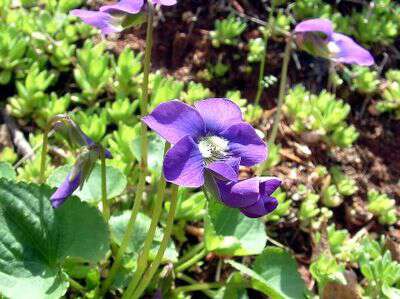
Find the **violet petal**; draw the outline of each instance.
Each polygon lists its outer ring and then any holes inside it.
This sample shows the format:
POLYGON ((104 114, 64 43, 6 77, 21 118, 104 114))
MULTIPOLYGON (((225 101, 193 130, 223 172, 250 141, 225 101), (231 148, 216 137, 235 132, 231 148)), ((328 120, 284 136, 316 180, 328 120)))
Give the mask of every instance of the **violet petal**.
POLYGON ((100 11, 103 12, 110 13, 117 12, 115 13, 121 12, 131 14, 136 14, 140 12, 143 6, 144 2, 144 0, 122 0, 114 4, 102 6, 100 7, 100 11))
POLYGON ((236 182, 238 179, 238 174, 240 159, 232 159, 229 161, 217 161, 207 165, 206 169, 212 172, 218 179, 227 181, 231 181, 236 182))
POLYGON ((70 179, 70 173, 61 185, 50 198, 52 207, 54 208, 58 208, 61 204, 63 204, 66 199, 73 194, 73 193, 79 186, 81 175, 81 173, 77 174, 71 181, 70 179))
POLYGON ((176 4, 178 2, 175 0, 153 0, 153 5, 157 5, 158 4, 166 6, 171 6, 176 4))
POLYGON ((109 14, 104 12, 84 10, 85 9, 75 9, 71 11, 71 15, 78 17, 85 23, 101 30, 102 34, 105 35, 114 33, 122 31, 122 26, 115 26, 113 17, 109 14))
POLYGON ((310 19, 301 22, 297 24, 294 30, 295 33, 310 32, 320 32, 325 34, 328 39, 333 33, 333 25, 331 21, 326 19, 310 19))
POLYGON ((187 187, 192 187, 196 188, 202 186, 204 183, 204 164, 201 154, 197 145, 190 136, 185 136, 176 143, 166 154, 164 160, 163 169, 166 180, 180 186, 187 187))
POLYGON ((260 183, 258 178, 252 178, 250 179, 244 180, 236 183, 232 182, 227 182, 217 181, 221 201, 228 206, 235 208, 243 208, 255 204, 259 199, 259 189, 260 183))
POLYGON ((337 46, 339 52, 335 54, 334 60, 342 63, 362 65, 363 66, 369 66, 375 64, 374 59, 370 52, 365 49, 359 45, 351 38, 345 35, 338 33, 333 33, 331 43, 337 46))
POLYGON ((260 191, 261 197, 265 197, 270 196, 275 192, 277 188, 279 188, 282 182, 279 178, 275 177, 260 177, 260 191))
POLYGON ((222 98, 211 98, 205 100, 199 101, 194 104, 195 107, 200 114, 204 120, 206 127, 207 132, 217 133, 221 132, 236 123, 243 122, 242 113, 239 107, 235 103, 228 99, 222 98))
POLYGON ((258 218, 263 216, 271 212, 277 207, 278 203, 278 202, 275 198, 271 197, 266 197, 259 200, 252 205, 241 209, 241 212, 248 217, 253 218, 258 218))
POLYGON ((241 159, 240 165, 248 166, 252 166, 256 164, 260 163, 266 160, 267 156, 267 147, 263 140, 258 136, 254 128, 250 124, 244 123, 238 123, 240 124, 235 124, 223 131, 220 135, 229 141, 229 150, 233 155, 235 157, 240 157, 241 159))
POLYGON ((146 123, 149 127, 172 144, 176 144, 179 140, 188 135, 196 140, 197 138, 205 133, 205 127, 204 122, 198 111, 186 104, 177 100, 173 100, 159 105, 147 116, 143 117, 142 121, 146 123))

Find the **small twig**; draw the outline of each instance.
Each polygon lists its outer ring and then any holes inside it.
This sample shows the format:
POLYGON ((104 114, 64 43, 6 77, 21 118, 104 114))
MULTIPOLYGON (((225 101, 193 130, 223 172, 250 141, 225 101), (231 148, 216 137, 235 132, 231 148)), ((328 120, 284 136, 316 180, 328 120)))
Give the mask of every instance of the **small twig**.
POLYGON ((3 109, 2 114, 4 121, 10 132, 12 139, 13 143, 16 147, 18 152, 19 153, 24 156, 29 156, 27 157, 31 158, 34 156, 34 151, 27 140, 26 139, 23 133, 18 127, 16 123, 13 118, 9 115, 7 109, 3 109))

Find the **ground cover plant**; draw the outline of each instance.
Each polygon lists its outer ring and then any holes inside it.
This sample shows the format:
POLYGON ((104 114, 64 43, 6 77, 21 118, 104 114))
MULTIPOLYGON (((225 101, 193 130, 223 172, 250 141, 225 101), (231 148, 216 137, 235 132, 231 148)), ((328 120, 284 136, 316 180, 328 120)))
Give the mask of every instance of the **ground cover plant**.
POLYGON ((400 244, 398 203, 400 196, 400 73, 399 65, 400 3, 386 0, 366 1, 256 1, 236 0, 222 1, 140 0, 101 1, 63 0, 0 0, 0 298, 29 298, 274 298, 400 298, 400 244))

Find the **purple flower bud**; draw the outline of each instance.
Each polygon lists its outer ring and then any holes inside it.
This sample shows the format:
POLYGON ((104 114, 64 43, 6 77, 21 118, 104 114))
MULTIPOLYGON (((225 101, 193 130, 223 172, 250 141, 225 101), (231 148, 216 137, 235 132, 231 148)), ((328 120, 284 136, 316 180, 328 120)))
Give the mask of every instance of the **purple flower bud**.
POLYGON ((50 198, 52 207, 57 208, 62 205, 67 198, 72 195, 73 192, 79 187, 81 178, 81 173, 76 174, 78 175, 72 176, 69 173, 68 175, 62 184, 50 198))
POLYGON ((274 177, 257 177, 237 182, 228 182, 218 181, 217 183, 219 191, 220 199, 227 206, 234 208, 239 208, 242 213, 247 216, 253 218, 261 217, 273 211, 277 207, 278 203, 274 197, 271 197, 272 193, 281 185, 281 179, 274 177))
POLYGON ((302 22, 297 25, 294 30, 295 38, 297 45, 302 49, 313 55, 326 58, 336 62, 350 64, 355 64, 365 66, 369 66, 374 64, 374 59, 368 51, 359 45, 351 38, 345 35, 333 31, 333 25, 330 20, 322 19, 311 19, 302 22))
POLYGON ((254 128, 243 120, 240 108, 234 103, 228 99, 218 98, 212 98, 197 102, 193 107, 177 100, 163 103, 156 107, 151 114, 141 120, 174 146, 166 154, 164 161, 163 169, 166 180, 175 184, 186 187, 199 187, 204 184, 206 171, 220 180, 231 181, 237 181, 239 165, 250 166, 263 162, 267 155, 267 146, 257 134, 254 128))

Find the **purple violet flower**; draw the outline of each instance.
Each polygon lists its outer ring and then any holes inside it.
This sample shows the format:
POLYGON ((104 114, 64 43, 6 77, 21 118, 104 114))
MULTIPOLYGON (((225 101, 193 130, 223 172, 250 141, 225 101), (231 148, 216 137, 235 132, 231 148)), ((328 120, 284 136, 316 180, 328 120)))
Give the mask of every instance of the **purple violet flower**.
POLYGON ((257 134, 254 128, 243 120, 240 108, 234 103, 228 99, 218 98, 213 98, 196 102, 192 107, 180 101, 175 100, 160 104, 154 109, 152 113, 142 119, 148 126, 169 142, 174 145, 166 154, 163 167, 164 175, 167 181, 186 187, 201 187, 205 182, 205 172, 220 180, 237 182, 239 165, 252 166, 264 161, 267 155, 267 146, 257 134))
MULTIPOLYGON (((103 35, 108 35, 113 33, 120 32, 129 24, 129 18, 141 12, 144 6, 144 0, 122 0, 114 4, 101 6, 98 11, 93 11, 82 9, 75 9, 71 11, 71 15, 78 17, 84 22, 100 30, 103 35)), ((176 4, 177 0, 152 0, 153 5, 158 5, 171 6, 176 4)))
POLYGON ((332 22, 326 19, 310 19, 297 24, 294 30, 296 43, 300 46, 299 47, 313 55, 326 58, 336 62, 350 64, 355 64, 365 66, 369 66, 374 64, 374 59, 368 51, 359 45, 351 38, 343 34, 334 32, 332 22))
POLYGON ((251 218, 256 218, 261 217, 273 211, 277 207, 278 203, 274 197, 271 197, 272 193, 281 185, 281 179, 274 177, 256 177, 236 182, 229 182, 217 181, 217 184, 221 201, 226 205, 233 208, 239 208, 243 214, 251 218))

